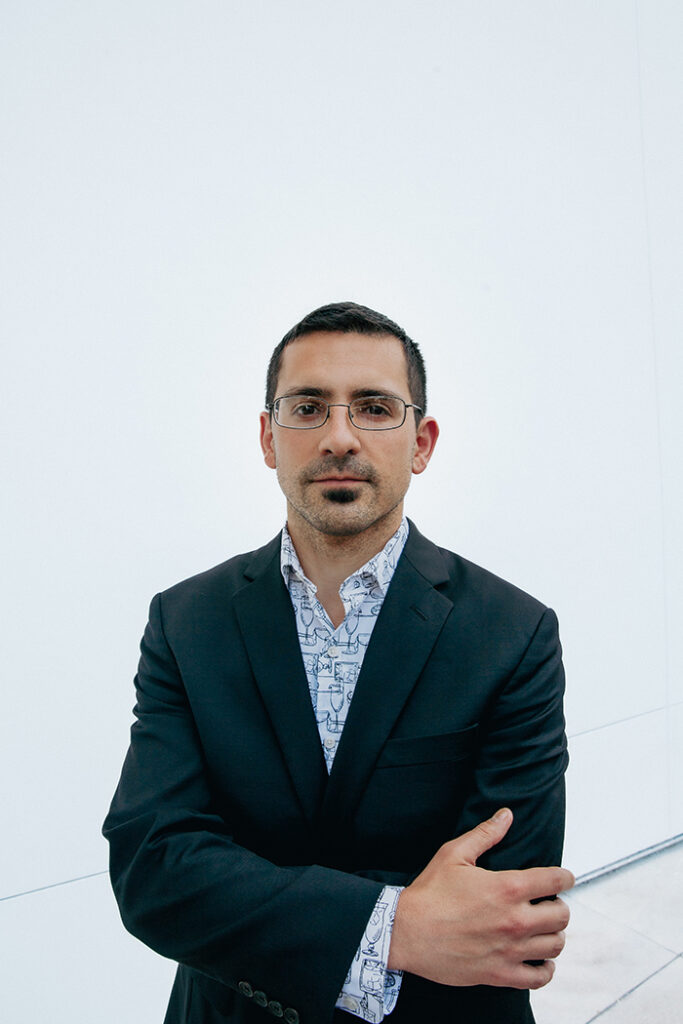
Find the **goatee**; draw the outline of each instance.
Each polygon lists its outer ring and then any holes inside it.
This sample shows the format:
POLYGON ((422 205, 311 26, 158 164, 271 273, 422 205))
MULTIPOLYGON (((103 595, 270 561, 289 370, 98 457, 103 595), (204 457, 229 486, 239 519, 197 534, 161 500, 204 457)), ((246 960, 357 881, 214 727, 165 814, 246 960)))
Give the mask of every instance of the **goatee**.
POLYGON ((327 500, 337 503, 349 503, 355 500, 358 496, 358 490, 351 488, 334 488, 323 492, 323 497, 327 500))

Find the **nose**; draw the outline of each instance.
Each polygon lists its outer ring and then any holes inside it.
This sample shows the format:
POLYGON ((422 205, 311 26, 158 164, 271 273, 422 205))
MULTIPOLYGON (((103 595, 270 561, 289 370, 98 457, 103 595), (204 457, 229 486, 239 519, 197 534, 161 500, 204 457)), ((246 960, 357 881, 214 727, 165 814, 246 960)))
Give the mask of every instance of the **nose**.
POLYGON ((349 416, 349 411, 346 406, 330 406, 328 419, 321 429, 319 448, 321 453, 330 453, 336 456, 341 456, 345 454, 358 452, 361 446, 358 429, 353 426, 349 416))

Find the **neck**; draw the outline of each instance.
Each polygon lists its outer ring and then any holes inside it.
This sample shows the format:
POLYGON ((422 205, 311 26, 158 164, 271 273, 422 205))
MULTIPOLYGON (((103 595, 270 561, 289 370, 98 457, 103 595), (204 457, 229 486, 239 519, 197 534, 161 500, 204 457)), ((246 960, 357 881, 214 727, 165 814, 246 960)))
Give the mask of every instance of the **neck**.
MULTIPOLYGON (((339 616, 339 609, 343 609, 338 594, 341 583, 383 548, 399 527, 403 513, 402 503, 388 516, 357 534, 340 536, 321 533, 300 517, 293 509, 289 508, 287 526, 304 573, 317 586, 319 599, 330 615, 330 604, 336 613, 330 616, 334 622, 339 616)), ((339 621, 343 619, 343 612, 339 621)))

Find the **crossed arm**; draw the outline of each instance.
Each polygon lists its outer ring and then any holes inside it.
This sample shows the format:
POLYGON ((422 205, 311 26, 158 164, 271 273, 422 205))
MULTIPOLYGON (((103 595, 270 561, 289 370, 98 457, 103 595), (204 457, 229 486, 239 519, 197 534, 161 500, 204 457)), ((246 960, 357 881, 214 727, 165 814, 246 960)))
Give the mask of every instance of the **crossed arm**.
POLYGON ((439 848, 422 872, 401 894, 395 920, 388 965, 451 986, 485 985, 521 989, 538 989, 552 980, 555 959, 564 947, 564 932, 569 920, 568 906, 556 895, 574 886, 574 878, 570 871, 551 865, 559 863, 564 827, 564 772, 567 762, 562 703, 564 680, 556 616, 546 608, 518 666, 498 696, 488 723, 487 739, 476 770, 476 784, 461 817, 460 827, 469 830, 439 848), (504 806, 490 819, 487 814, 504 801, 511 801, 515 815, 504 806))
POLYGON ((550 982, 554 972, 553 960, 562 952, 569 911, 564 901, 547 899, 575 884, 572 873, 559 867, 531 868, 525 870, 489 871, 476 866, 477 859, 505 836, 513 820, 510 809, 501 809, 491 818, 464 835, 443 845, 416 879, 401 894, 394 923, 388 967, 409 971, 429 980, 452 986, 490 985, 534 990, 550 982))
MULTIPOLYGON (((310 1019, 328 1020, 344 975, 383 883, 396 878, 346 873, 322 866, 281 867, 236 844, 216 810, 208 782, 205 758, 178 664, 165 637, 158 604, 154 604, 145 638, 138 682, 138 717, 121 783, 104 829, 112 845, 112 878, 126 926, 154 949, 235 990, 241 977, 266 985, 276 998, 304 1008, 310 1019)), ((558 797, 565 760, 552 747, 552 728, 562 733, 556 706, 562 697, 554 681, 560 654, 552 625, 535 643, 548 653, 540 663, 537 649, 528 672, 523 663, 499 700, 488 732, 487 757, 479 763, 476 793, 462 815, 460 827, 471 830, 441 847, 400 896, 388 965, 449 986, 481 985, 535 988, 549 982, 569 914, 561 901, 529 903, 567 889, 573 883, 570 873, 557 868, 502 869, 551 862, 560 854, 556 837, 543 842, 560 815, 558 797), (511 814, 476 825, 499 800, 502 792, 509 793, 516 814, 513 828, 511 814), (520 714, 505 707, 508 692, 521 686, 528 698, 520 714), (543 735, 545 766, 539 770, 539 751, 532 742, 535 734, 543 735), (510 766, 509 750, 529 750, 525 760, 510 766), (515 787, 500 776, 507 771, 514 775, 515 787), (544 719, 542 729, 532 721, 534 714, 544 719)))

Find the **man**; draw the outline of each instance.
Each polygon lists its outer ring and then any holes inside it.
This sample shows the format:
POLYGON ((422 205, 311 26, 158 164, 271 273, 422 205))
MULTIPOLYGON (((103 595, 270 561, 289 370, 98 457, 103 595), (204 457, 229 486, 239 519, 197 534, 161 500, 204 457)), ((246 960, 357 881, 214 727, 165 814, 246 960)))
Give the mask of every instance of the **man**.
POLYGON ((426 470, 439 430, 426 411, 424 367, 418 348, 398 325, 368 308, 343 302, 314 311, 287 334, 271 357, 260 437, 266 464, 275 470, 287 503, 287 526, 276 540, 156 595, 143 641, 131 745, 104 830, 111 844, 111 875, 125 925, 144 942, 180 964, 165 1024, 217 1024, 264 1021, 271 1016, 305 1024, 391 1018, 392 1024, 440 1021, 530 1024, 528 991, 550 981, 570 914, 557 895, 574 881, 559 865, 563 832, 566 749, 561 703, 563 679, 555 614, 528 595, 425 539, 403 516, 403 500, 412 475, 426 470))

